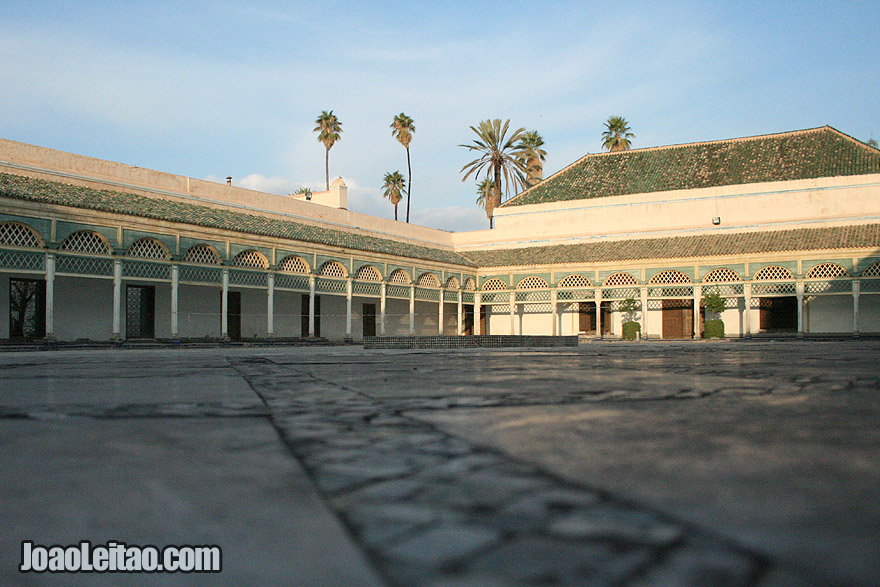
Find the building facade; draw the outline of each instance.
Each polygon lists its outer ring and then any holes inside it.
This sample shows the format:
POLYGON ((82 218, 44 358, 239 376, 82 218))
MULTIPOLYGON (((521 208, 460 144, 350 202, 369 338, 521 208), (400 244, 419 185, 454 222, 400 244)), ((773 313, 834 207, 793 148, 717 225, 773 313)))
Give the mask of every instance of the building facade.
POLYGON ((494 230, 453 233, 395 222, 334 207, 346 201, 344 182, 337 180, 331 190, 308 201, 262 193, 8 141, 0 143, 0 339, 114 340, 285 339, 316 337, 357 340, 374 335, 528 334, 620 336, 623 301, 636 301, 635 315, 648 339, 700 337, 705 316, 700 300, 709 291, 721 293, 728 306, 721 315, 730 337, 769 333, 852 334, 880 332, 880 152, 829 127, 789 133, 586 156, 496 209, 494 230))

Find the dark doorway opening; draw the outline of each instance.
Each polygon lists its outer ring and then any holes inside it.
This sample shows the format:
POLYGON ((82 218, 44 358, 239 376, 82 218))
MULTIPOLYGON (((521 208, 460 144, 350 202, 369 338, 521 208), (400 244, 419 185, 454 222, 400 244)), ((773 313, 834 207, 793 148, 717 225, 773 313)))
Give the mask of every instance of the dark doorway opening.
POLYGON ((793 296, 784 297, 760 298, 760 328, 768 332, 797 331, 797 298, 793 296))
POLYGON ((693 338, 694 332, 694 324, 693 301, 688 299, 664 299, 662 302, 662 337, 665 339, 686 339, 693 338))
POLYGON ((126 288, 126 338, 131 339, 146 338, 150 339, 155 337, 155 286, 129 285, 126 288))
POLYGON ((241 340, 241 292, 233 291, 228 291, 227 306, 227 334, 230 340, 237 341, 241 340))
POLYGON ((363 337, 372 337, 376 336, 376 305, 371 303, 364 303, 362 309, 363 337))
POLYGON ((9 326, 10 338, 17 339, 36 339, 45 337, 45 281, 38 280, 10 278, 9 317, 9 326))
POLYGON ((473 335, 474 323, 474 305, 463 305, 463 314, 462 335, 473 335))
MULTIPOLYGON (((596 334, 596 306, 595 302, 578 302, 578 332, 594 335, 596 334)), ((611 311, 608 303, 603 303, 601 307, 601 316, 602 334, 611 334, 611 311)))

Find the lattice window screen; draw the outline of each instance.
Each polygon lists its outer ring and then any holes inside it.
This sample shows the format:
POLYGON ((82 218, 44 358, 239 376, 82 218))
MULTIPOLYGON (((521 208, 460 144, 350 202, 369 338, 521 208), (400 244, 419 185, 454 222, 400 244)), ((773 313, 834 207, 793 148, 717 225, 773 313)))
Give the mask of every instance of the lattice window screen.
POLYGON ((269 264, 267 258, 261 253, 255 250, 246 250, 238 254, 232 261, 231 265, 235 267, 240 267, 262 269, 268 269, 269 264))
POLYGON ((347 277, 347 272, 344 266, 337 261, 328 261, 322 265, 319 271, 319 275, 328 277, 341 278, 347 277))
POLYGON ((592 287, 591 281, 585 277, 580 275, 569 275, 558 283, 557 287, 562 288, 577 288, 592 287))
POLYGON ((837 264, 831 263, 824 263, 810 269, 806 276, 807 279, 828 279, 844 277, 849 277, 848 271, 843 267, 837 264))
POLYGON ((190 248, 185 255, 183 261, 187 263, 192 263, 208 265, 221 265, 221 258, 214 248, 206 244, 199 244, 190 248))
POLYGON ((475 283, 474 279, 469 277, 470 278, 466 278, 464 282, 463 289, 467 291, 474 291, 475 289, 475 283))
POLYGON ((366 265, 359 268, 354 278, 363 281, 369 281, 378 282, 382 280, 381 275, 377 268, 371 265, 366 265))
POLYGON ((419 277, 417 285, 421 287, 440 287, 440 281, 434 274, 430 273, 424 273, 419 277))
POLYGON ((389 283, 394 284, 409 284, 410 280, 409 276, 404 270, 398 269, 393 271, 389 277, 389 283))
POLYGON ((691 283, 691 279, 686 275, 679 271, 671 270, 662 271, 651 278, 649 282, 651 284, 674 284, 691 283))
POLYGON ((863 271, 862 276, 865 277, 880 277, 880 260, 870 265, 863 271))
POLYGON ((296 256, 286 256, 279 264, 277 270, 282 272, 298 274, 309 274, 309 267, 306 261, 300 257, 296 256))
POLYGON ((607 278, 604 282, 602 286, 611 287, 626 285, 638 285, 637 281, 630 273, 615 273, 607 278))
POLYGON ((705 275, 703 279, 704 283, 725 283, 741 281, 741 277, 734 271, 728 268, 717 268, 705 275))
POLYGON ((458 279, 456 277, 452 276, 453 277, 448 278, 446 282, 445 287, 451 289, 457 289, 460 287, 460 283, 458 279))
POLYGON ((529 276, 522 280, 517 284, 517 289, 525 290, 528 289, 543 289, 549 287, 546 281, 540 278, 533 276, 529 276))
POLYGON ((488 280, 483 284, 482 289, 484 291, 503 291, 508 289, 507 285, 502 281, 498 279, 493 278, 488 280))
POLYGON ((24 224, 13 222, 5 222, 0 225, 0 244, 17 247, 40 248, 42 245, 42 240, 35 230, 24 224))
POLYGON ((758 281, 768 281, 791 280, 795 278, 791 271, 783 267, 777 266, 769 266, 761 269, 754 275, 753 280, 758 281))
POLYGON ((79 231, 68 236, 61 244, 60 249, 65 251, 89 253, 100 254, 111 254, 111 248, 105 239, 97 233, 90 231, 79 231))
POLYGON ((134 242, 129 248, 126 255, 130 257, 152 259, 170 259, 170 253, 164 244, 153 238, 143 238, 134 242))

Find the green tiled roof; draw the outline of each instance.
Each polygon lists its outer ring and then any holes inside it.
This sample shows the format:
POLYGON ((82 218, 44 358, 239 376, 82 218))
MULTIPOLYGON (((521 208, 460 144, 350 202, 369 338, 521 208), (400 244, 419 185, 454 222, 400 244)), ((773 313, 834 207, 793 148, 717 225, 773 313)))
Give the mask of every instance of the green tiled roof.
POLYGON ((358 234, 218 208, 148 197, 141 195, 96 189, 10 174, 0 173, 0 197, 129 215, 164 221, 175 222, 256 235, 289 239, 356 250, 473 267, 472 261, 452 251, 400 242, 389 239, 358 234))
POLYGON ((740 233, 724 233, 674 237, 591 242, 582 244, 529 247, 512 249, 468 251, 462 252, 481 267, 523 266, 555 264, 592 263, 654 259, 692 258, 777 252, 875 247, 880 250, 880 224, 822 228, 813 228, 740 233))
POLYGON ((751 183, 880 173, 880 151, 827 126, 808 130, 738 139, 588 155, 501 205, 505 207, 622 195, 751 183))

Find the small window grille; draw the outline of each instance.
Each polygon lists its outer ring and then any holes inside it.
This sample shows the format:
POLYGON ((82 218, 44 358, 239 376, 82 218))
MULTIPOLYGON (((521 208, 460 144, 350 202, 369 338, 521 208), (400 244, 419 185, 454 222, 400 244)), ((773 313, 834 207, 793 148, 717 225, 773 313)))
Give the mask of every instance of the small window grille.
POLYGON ((411 283, 409 275, 405 271, 401 269, 397 269, 390 274, 389 279, 389 283, 394 284, 407 284, 411 283))
POLYGON ((529 276, 522 280, 517 284, 517 289, 523 290, 532 289, 543 289, 549 287, 546 281, 540 278, 533 276, 529 276))
POLYGON ((870 265, 863 271, 862 276, 865 277, 880 277, 880 260, 870 265))
POLYGON ((580 275, 569 275, 558 283, 557 287, 562 288, 577 288, 592 287, 591 281, 585 277, 580 275))
POLYGON ((267 258, 261 253, 255 250, 251 249, 242 252, 235 256, 231 264, 232 266, 237 267, 261 269, 268 269, 269 264, 267 258))
POLYGON ((691 279, 682 272, 673 270, 669 270, 665 271, 662 271, 651 278, 649 282, 651 284, 674 284, 691 283, 691 279))
POLYGON ((291 255, 284 258, 278 265, 277 270, 281 272, 300 274, 306 274, 310 273, 308 263, 302 258, 298 256, 291 255))
POLYGON ((483 284, 482 289, 484 291, 503 291, 508 289, 507 285, 501 280, 496 278, 493 278, 488 280, 483 284))
POLYGON ((755 274, 753 280, 758 281, 778 281, 793 280, 794 276, 791 271, 783 267, 777 266, 769 266, 761 269, 755 274))
POLYGON ((705 283, 727 283, 741 281, 741 277, 734 271, 728 268, 717 268, 705 275, 703 281, 705 283))
POLYGON ((604 281, 603 286, 609 287, 613 287, 625 285, 637 285, 638 283, 636 279, 631 274, 622 272, 620 273, 616 273, 610 276, 604 281))
POLYGON ((843 267, 837 264, 831 263, 825 263, 816 266, 809 270, 806 276, 807 279, 829 279, 845 277, 849 277, 848 271, 843 267))
POLYGON ((126 254, 129 257, 152 259, 170 259, 170 254, 166 246, 154 238, 143 238, 134 242, 129 248, 126 254))
POLYGON ((342 278, 348 277, 344 266, 339 261, 328 261, 322 265, 319 271, 319 275, 327 277, 342 278))
POLYGON ((38 248, 42 247, 42 240, 34 229, 26 225, 15 222, 5 222, 0 225, 0 244, 17 247, 38 248))
POLYGON ((221 265, 221 260, 220 256, 214 248, 206 244, 199 244, 190 248, 185 255, 183 260, 185 263, 189 263, 209 265, 221 265))
POLYGON ((429 287, 436 288, 440 287, 440 282, 438 278, 432 273, 425 273, 420 276, 418 280, 417 285, 421 287, 429 287))
POLYGON ((464 282, 463 289, 467 291, 474 291, 475 289, 475 282, 473 278, 467 277, 464 282))
POLYGON ((111 255, 111 247, 104 237, 92 231, 79 231, 70 235, 64 240, 59 249, 65 251, 111 255))
POLYGON ((382 280, 381 275, 377 268, 371 265, 366 265, 359 268, 355 275, 355 279, 363 281, 367 281, 378 282, 382 280))
POLYGON ((451 277, 447 279, 445 287, 449 289, 459 289, 460 285, 460 283, 458 279, 454 276, 451 277))

